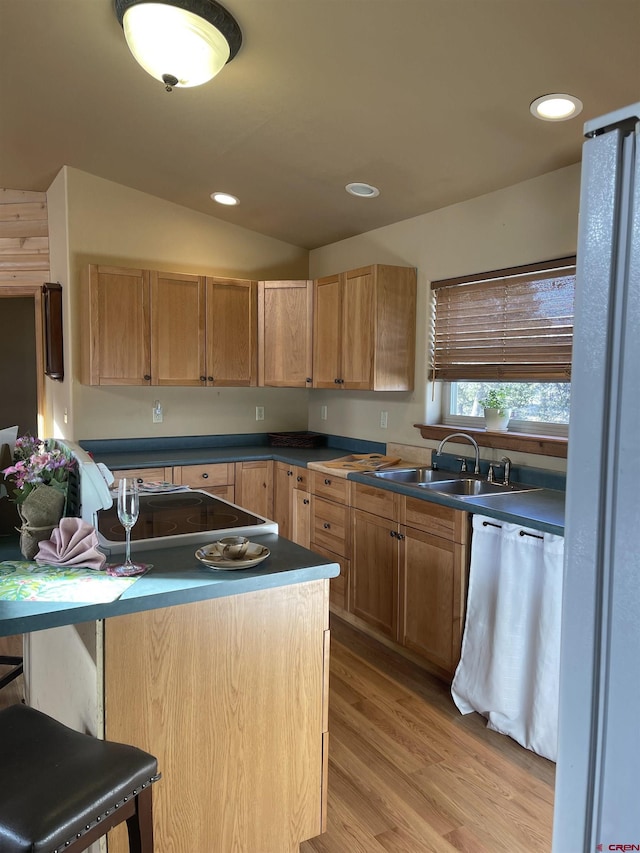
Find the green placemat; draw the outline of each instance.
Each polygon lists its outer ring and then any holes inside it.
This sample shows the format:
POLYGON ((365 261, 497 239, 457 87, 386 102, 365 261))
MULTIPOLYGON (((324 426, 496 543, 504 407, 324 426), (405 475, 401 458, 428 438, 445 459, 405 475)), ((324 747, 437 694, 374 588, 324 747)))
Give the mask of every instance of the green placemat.
POLYGON ((0 561, 0 600, 9 601, 43 601, 93 603, 107 603, 115 600, 141 577, 112 577, 103 572, 81 567, 69 567, 41 565, 30 561, 0 561))

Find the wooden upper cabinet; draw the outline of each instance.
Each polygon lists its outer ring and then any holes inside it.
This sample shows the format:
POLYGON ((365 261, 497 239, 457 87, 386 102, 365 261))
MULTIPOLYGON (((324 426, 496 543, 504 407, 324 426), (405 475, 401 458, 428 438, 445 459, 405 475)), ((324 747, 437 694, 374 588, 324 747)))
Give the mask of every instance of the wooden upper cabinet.
POLYGON ((93 385, 149 385, 151 381, 151 361, 149 328, 150 312, 149 271, 90 264, 82 286, 83 320, 83 350, 81 370, 81 382, 93 385))
POLYGON ((152 272, 150 274, 151 286, 151 339, 152 385, 167 386, 201 386, 205 380, 205 278, 194 275, 152 272))
POLYGON ((313 282, 305 280, 294 281, 260 281, 258 287, 258 385, 263 386, 288 387, 311 387, 312 378, 313 304, 313 282))
POLYGON ((383 265, 374 265, 316 280, 314 297, 314 338, 313 387, 389 391, 411 390, 414 385, 416 308, 416 271, 412 268, 383 265))
POLYGON ((313 355, 313 388, 338 388, 342 365, 341 352, 342 330, 342 296, 343 286, 341 274, 319 278, 314 284, 313 355))
POLYGON ((207 384, 219 386, 252 386, 257 384, 257 281, 206 277, 206 368, 207 384))

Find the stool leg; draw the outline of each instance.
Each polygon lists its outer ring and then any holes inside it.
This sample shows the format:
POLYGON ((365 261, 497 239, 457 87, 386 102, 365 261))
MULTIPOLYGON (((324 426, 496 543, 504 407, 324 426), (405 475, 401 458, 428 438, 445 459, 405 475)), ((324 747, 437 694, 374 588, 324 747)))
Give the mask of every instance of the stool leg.
POLYGON ((136 811, 127 821, 130 853, 153 853, 153 825, 152 802, 152 786, 148 785, 136 796, 136 811))

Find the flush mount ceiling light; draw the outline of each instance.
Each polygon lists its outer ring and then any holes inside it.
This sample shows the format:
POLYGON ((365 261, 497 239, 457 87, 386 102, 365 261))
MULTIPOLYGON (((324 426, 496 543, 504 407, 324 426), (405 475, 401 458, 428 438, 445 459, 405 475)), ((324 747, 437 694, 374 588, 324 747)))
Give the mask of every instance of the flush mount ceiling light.
POLYGON ((345 185, 345 190, 352 195, 363 198, 373 198, 379 196, 381 190, 367 183, 361 182, 353 182, 345 185))
POLYGON ((165 83, 168 92, 174 87, 190 87, 200 85, 211 79, 237 54, 242 42, 242 33, 233 16, 222 6, 213 0, 114 0, 115 14, 123 28, 128 47, 139 64, 154 78, 165 83))
POLYGON ((213 192, 210 197, 216 202, 220 204, 230 206, 234 206, 239 204, 239 199, 236 197, 230 194, 222 192, 213 192))
POLYGON ((578 115, 583 110, 583 105, 580 99, 568 94, 561 94, 555 93, 536 98, 530 105, 530 111, 535 117, 545 121, 562 121, 570 119, 578 115))

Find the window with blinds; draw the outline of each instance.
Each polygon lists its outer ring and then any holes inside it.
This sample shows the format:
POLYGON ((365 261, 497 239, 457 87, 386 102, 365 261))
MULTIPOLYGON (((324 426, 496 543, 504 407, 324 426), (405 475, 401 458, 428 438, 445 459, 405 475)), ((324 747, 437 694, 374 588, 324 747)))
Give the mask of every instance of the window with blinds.
POLYGON ((558 260, 431 283, 435 298, 433 303, 431 356, 432 378, 449 381, 474 380, 566 382, 570 378, 571 364, 576 258, 572 256, 558 260))

